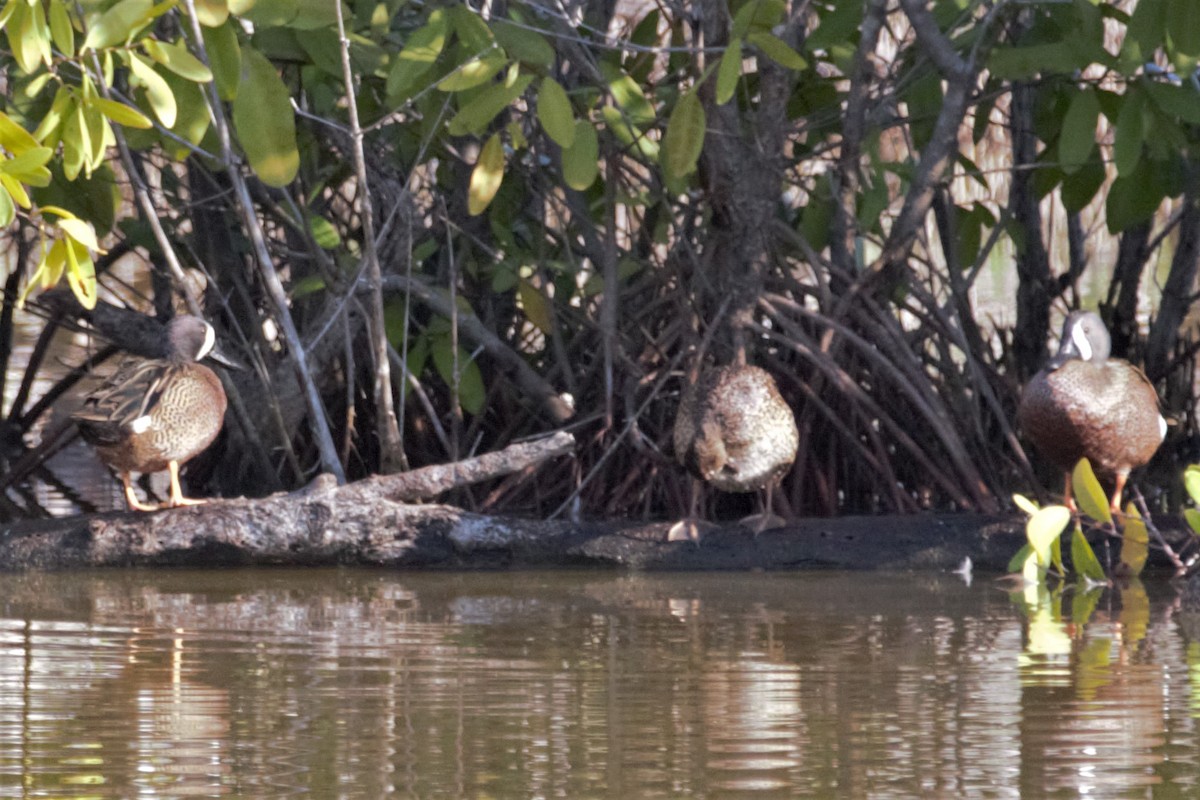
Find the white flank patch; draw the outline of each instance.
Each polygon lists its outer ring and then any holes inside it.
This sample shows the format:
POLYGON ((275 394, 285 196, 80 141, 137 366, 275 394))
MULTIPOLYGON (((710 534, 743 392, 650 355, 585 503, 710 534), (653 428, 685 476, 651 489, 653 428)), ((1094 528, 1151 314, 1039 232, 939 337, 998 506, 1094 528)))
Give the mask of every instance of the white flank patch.
POLYGON ((144 415, 133 420, 130 424, 130 430, 137 435, 143 433, 150 428, 152 421, 150 415, 144 415))
POLYGON ((1093 354, 1093 349, 1081 325, 1078 325, 1072 330, 1071 337, 1073 342, 1080 353, 1080 357, 1084 360, 1091 361, 1093 354))
POLYGON ((1168 426, 1164 417, 1160 414, 1158 418, 1160 437, 1160 442, 1164 439, 1167 432, 1168 426))

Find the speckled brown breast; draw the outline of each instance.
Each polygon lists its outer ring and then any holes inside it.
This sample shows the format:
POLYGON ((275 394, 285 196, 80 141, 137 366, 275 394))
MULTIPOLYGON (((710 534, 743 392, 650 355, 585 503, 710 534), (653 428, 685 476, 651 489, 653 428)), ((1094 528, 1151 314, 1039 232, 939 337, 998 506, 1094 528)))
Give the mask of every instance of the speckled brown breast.
POLYGON ((733 492, 754 491, 783 476, 794 461, 798 446, 798 432, 792 410, 780 395, 773 378, 762 369, 751 366, 727 366, 707 370, 682 394, 673 432, 676 458, 695 475, 722 491, 733 492))
POLYGON ((165 469, 172 460, 183 463, 206 449, 220 433, 227 404, 226 396, 218 378, 211 370, 201 364, 187 363, 166 367, 175 372, 163 384, 162 390, 148 410, 151 425, 139 434, 125 427, 123 440, 112 444, 97 444, 97 452, 104 461, 119 470, 142 472, 155 472, 165 469))
POLYGON ((1099 365, 1078 359, 1068 361, 1057 369, 1039 372, 1027 385, 1018 410, 1018 421, 1027 436, 1044 456, 1063 470, 1070 470, 1081 457, 1087 457, 1098 474, 1108 476, 1124 473, 1149 461, 1162 441, 1157 393, 1146 377, 1128 362, 1110 360, 1099 365))

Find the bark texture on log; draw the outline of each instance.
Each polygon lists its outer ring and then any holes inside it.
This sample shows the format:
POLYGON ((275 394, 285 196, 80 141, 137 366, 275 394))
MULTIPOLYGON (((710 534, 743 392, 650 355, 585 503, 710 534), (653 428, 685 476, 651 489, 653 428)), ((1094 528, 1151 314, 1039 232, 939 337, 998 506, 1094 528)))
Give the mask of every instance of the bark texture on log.
MULTIPOLYGON (((368 565, 396 568, 474 569, 530 567, 594 567, 669 570, 816 569, 824 568, 950 571, 969 557, 977 571, 999 573, 1024 542, 1024 517, 968 514, 798 520, 756 536, 737 523, 707 531, 699 544, 666 541, 669 522, 650 523, 519 519, 478 514, 445 505, 412 502, 455 487, 521 471, 531 474, 539 464, 571 453, 574 437, 562 432, 457 463, 373 478, 338 487, 335 480, 319 480, 300 492, 257 499, 232 499, 152 513, 117 513, 21 523, 0 527, 0 571, 132 566, 306 565, 368 565)), ((1179 520, 1165 526, 1158 524, 1173 546, 1188 536, 1179 520)))

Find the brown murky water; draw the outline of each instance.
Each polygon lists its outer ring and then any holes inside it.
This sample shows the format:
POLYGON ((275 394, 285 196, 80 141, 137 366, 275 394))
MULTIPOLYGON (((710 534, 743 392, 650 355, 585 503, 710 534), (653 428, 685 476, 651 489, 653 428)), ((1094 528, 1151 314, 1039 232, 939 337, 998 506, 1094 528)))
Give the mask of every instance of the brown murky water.
POLYGON ((351 570, 246 570, 10 576, 0 579, 0 797, 374 797, 621 798, 648 797, 1184 797, 1200 795, 1200 652, 1167 584, 1091 596, 1011 595, 989 580, 848 574, 617 575, 593 573, 404 574, 351 570))

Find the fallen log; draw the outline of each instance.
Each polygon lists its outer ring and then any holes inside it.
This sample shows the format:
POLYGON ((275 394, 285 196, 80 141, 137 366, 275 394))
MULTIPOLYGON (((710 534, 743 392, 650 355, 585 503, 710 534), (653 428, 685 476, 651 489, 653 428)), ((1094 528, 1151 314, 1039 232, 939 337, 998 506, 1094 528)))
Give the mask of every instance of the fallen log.
MULTIPOLYGON (((536 520, 478 514, 424 500, 452 488, 524 470, 530 472, 545 461, 570 454, 575 444, 570 434, 562 433, 456 463, 367 479, 342 486, 323 478, 301 491, 258 499, 217 499, 203 505, 145 513, 112 513, 0 525, 0 570, 135 566, 305 565, 370 565, 395 568, 458 569, 541 567, 599 567, 656 570, 842 569, 955 570, 969 556, 976 570, 999 573, 1024 542, 1023 516, 957 514, 796 520, 756 536, 738 523, 707 530, 700 544, 667 541, 668 522, 536 520)), ((1158 523, 1170 541, 1188 536, 1179 525, 1158 523)))

